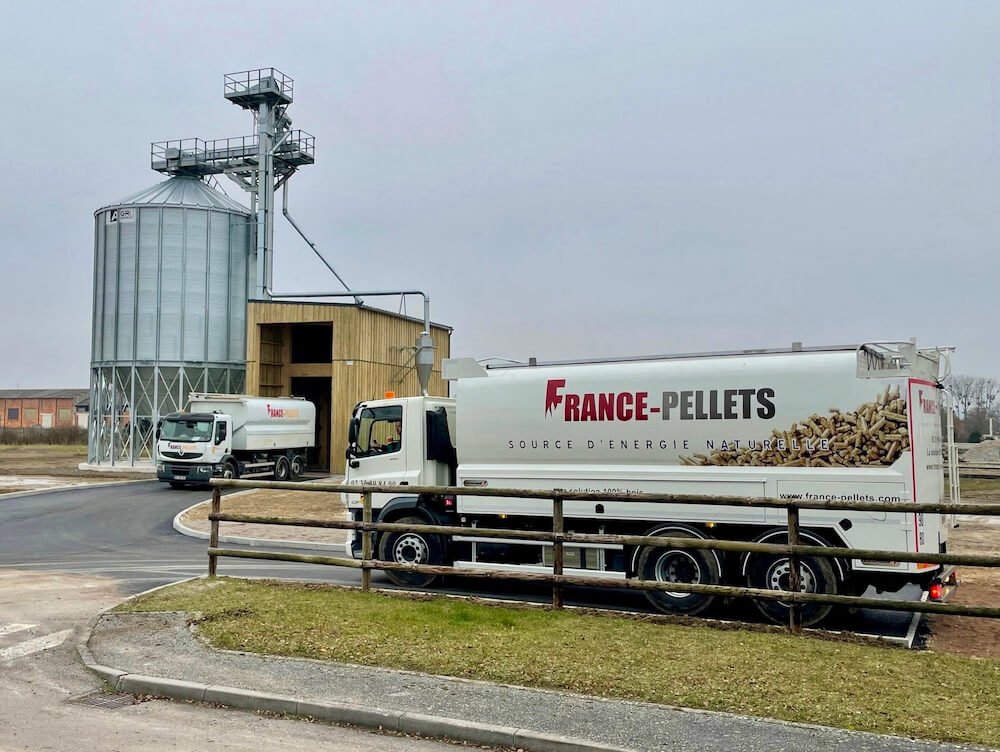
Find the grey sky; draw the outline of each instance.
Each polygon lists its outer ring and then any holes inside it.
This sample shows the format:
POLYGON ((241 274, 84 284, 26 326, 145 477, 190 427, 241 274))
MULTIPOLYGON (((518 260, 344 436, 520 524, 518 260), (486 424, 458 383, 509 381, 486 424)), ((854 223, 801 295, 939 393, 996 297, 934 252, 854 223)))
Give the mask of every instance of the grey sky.
MULTIPOLYGON (((294 124, 316 135, 317 162, 291 180, 292 213, 348 281, 359 288, 419 287, 431 294, 433 319, 455 326, 454 355, 569 358, 917 337, 922 344, 957 344, 959 371, 998 376, 1000 182, 1000 3, 492 2, 212 3, 17 3, 5 1, 0 37, 6 99, 0 134, 5 151, 1 202, 0 387, 68 387, 88 384, 94 210, 162 179, 148 168, 149 141, 185 137, 216 138, 250 133, 248 116, 222 98, 223 73, 272 65, 295 78, 294 124)), ((322 268, 286 225, 277 225, 277 289, 330 289, 322 268)))

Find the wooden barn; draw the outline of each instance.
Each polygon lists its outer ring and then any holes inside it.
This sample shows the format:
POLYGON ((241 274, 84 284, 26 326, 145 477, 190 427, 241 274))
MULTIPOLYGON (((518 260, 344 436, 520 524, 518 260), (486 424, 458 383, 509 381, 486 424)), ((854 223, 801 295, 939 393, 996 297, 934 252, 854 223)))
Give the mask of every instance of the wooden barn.
MULTIPOLYGON (((331 303, 250 301, 247 312, 246 392, 258 396, 298 396, 311 400, 317 406, 317 440, 315 454, 309 458, 310 465, 339 473, 344 471, 348 421, 354 407, 359 400, 381 398, 390 391, 399 396, 419 395, 420 387, 413 365, 416 339, 423 329, 422 320, 366 306, 331 303)), ((435 362, 428 390, 431 395, 448 395, 448 386, 441 375, 441 360, 450 356, 451 327, 432 324, 431 333, 435 348, 435 362)))

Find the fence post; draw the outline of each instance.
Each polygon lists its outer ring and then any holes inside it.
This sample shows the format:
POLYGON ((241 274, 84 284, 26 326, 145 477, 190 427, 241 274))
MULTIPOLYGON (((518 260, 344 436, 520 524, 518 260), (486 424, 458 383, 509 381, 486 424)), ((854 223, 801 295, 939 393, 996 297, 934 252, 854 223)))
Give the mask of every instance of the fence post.
MULTIPOLYGON (((799 509, 795 507, 787 507, 787 516, 788 540, 789 545, 800 545, 799 530, 799 509)), ((801 591, 800 558, 797 553, 789 553, 789 589, 796 594, 801 591)), ((802 626, 801 603, 792 600, 789 610, 789 628, 792 634, 801 634, 802 626)))
MULTIPOLYGON (((219 521, 215 519, 211 520, 209 545, 210 549, 214 549, 218 547, 219 543, 219 521)), ((212 490, 211 515, 214 516, 220 514, 221 510, 221 489, 216 486, 212 490)), ((217 556, 210 553, 208 573, 209 577, 215 577, 217 573, 217 556)))
MULTIPOLYGON (((553 533, 560 536, 564 531, 563 499, 559 496, 553 496, 553 533)), ((557 539, 553 543, 553 574, 560 577, 563 573, 564 557, 563 542, 557 539)), ((563 598, 562 585, 558 583, 553 583, 552 596, 552 604, 554 608, 559 609, 563 608, 563 598)))
MULTIPOLYGON (((372 532, 366 530, 362 532, 362 592, 369 592, 370 588, 371 570, 367 563, 372 557, 372 532)), ((364 490, 362 494, 363 513, 362 518, 365 525, 371 524, 372 518, 372 494, 370 490, 364 490)))

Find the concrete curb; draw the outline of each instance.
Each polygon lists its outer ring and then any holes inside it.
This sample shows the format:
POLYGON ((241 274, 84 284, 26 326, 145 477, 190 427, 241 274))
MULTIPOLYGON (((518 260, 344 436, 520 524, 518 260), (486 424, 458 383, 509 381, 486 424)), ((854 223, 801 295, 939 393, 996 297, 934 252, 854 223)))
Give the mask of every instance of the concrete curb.
POLYGON ((36 489, 25 491, 9 493, 0 495, 0 500, 15 499, 50 493, 58 493, 81 490, 85 490, 131 484, 148 482, 154 478, 147 479, 136 479, 98 483, 84 483, 80 484, 46 488, 36 489))
MULTIPOLYGON (((341 544, 301 541, 286 539, 258 538, 252 537, 220 534, 219 542, 236 545, 253 546, 334 552, 347 555, 351 554, 349 541, 341 544)), ((181 518, 190 510, 206 502, 202 501, 192 505, 175 515, 172 522, 173 529, 182 535, 203 540, 209 540, 209 533, 193 529, 182 522, 181 518)), ((233 498, 249 491, 241 491, 226 498, 233 498)))
MULTIPOLYGON (((213 685, 131 673, 97 663, 89 647, 93 630, 108 609, 99 613, 88 622, 77 644, 77 651, 85 667, 103 680, 116 692, 141 695, 153 695, 172 699, 216 704, 242 710, 272 712, 305 717, 321 721, 375 730, 383 730, 448 739, 482 745, 515 747, 534 752, 631 752, 627 749, 568 737, 512 727, 483 724, 444 717, 369 707, 337 702, 320 702, 220 685, 213 685)), ((162 588, 158 587, 132 597, 127 600, 162 588)))

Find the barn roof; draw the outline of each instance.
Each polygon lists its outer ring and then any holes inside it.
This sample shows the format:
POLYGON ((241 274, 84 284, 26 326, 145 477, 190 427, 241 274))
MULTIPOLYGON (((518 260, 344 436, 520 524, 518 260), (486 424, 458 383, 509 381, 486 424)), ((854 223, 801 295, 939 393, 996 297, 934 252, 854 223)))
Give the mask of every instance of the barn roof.
POLYGON ((0 389, 0 399, 69 399, 78 400, 90 393, 85 389, 0 389))

